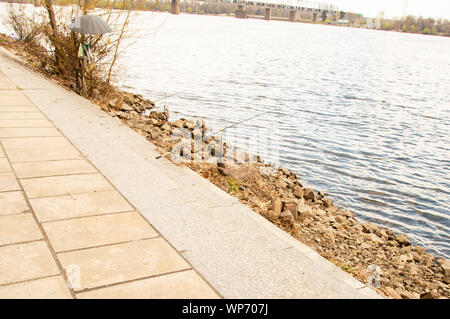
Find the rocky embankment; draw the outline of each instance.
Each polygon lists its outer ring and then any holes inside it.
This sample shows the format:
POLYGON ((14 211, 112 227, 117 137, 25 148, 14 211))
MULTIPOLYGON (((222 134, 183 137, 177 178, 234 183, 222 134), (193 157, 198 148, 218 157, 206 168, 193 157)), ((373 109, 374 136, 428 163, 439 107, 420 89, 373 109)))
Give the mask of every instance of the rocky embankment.
MULTIPOLYGON (((386 296, 394 298, 441 298, 450 296, 450 260, 436 258, 418 246, 412 246, 407 237, 402 234, 395 234, 389 229, 370 223, 360 223, 350 211, 336 206, 323 192, 316 192, 310 188, 304 186, 293 172, 286 168, 276 168, 272 165, 263 162, 260 157, 252 158, 247 154, 236 152, 216 137, 208 137, 202 141, 202 147, 197 149, 189 147, 191 154, 181 154, 187 150, 178 151, 183 158, 188 159, 184 164, 249 206, 254 210, 337 265, 363 282, 373 281, 374 285, 379 284, 378 291, 386 296), (202 159, 202 161, 189 161, 192 159, 202 159), (233 152, 233 157, 226 153, 233 152)), ((116 98, 112 100, 104 110, 119 118, 126 124, 160 147, 162 153, 173 149, 183 138, 173 138, 174 131, 182 129, 191 131, 191 137, 206 136, 205 122, 180 119, 172 122, 168 120, 168 112, 153 111, 153 104, 140 96, 126 93, 122 101, 116 98), (141 114, 145 109, 149 110, 149 116, 141 114)), ((189 146, 195 142, 184 139, 189 146)))
MULTIPOLYGON (((184 158, 202 161, 184 161, 186 165, 225 191, 236 197, 254 210, 364 283, 373 282, 378 292, 391 298, 421 298, 425 299, 446 298, 450 297, 450 260, 437 258, 426 252, 424 248, 412 245, 404 234, 395 234, 389 229, 370 223, 360 223, 350 211, 336 206, 323 192, 316 192, 310 188, 304 186, 293 172, 286 168, 278 168, 266 163, 259 157, 252 158, 247 154, 238 152, 224 143, 217 137, 209 137, 201 141, 201 147, 184 147, 178 153, 184 158)), ((204 137, 207 131, 204 121, 195 122, 183 119, 169 121, 168 111, 157 111, 154 104, 140 95, 129 93, 115 89, 107 95, 98 94, 94 100, 104 111, 115 117, 145 137, 160 148, 161 153, 172 150, 182 139, 190 145, 192 137, 204 137), (191 134, 173 138, 174 133, 183 129, 191 134)), ((21 57, 28 66, 38 70, 39 61, 20 50, 14 50, 14 45, 9 41, 8 48, 21 57)), ((60 83, 70 89, 70 84, 60 83)))

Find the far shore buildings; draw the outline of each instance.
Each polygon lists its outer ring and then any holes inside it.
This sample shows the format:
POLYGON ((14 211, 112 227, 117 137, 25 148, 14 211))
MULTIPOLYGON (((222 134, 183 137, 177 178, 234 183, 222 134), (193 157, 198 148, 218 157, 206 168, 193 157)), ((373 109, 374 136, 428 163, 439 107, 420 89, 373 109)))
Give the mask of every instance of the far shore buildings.
POLYGON ((349 25, 350 23, 350 21, 345 19, 339 19, 341 20, 337 20, 335 23, 335 24, 340 25, 349 25))

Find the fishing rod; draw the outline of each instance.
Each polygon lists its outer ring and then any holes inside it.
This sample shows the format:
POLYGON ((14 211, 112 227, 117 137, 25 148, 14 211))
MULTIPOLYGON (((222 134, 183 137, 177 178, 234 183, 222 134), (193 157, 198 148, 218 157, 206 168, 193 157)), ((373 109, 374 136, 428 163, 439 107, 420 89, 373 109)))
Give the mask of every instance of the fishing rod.
POLYGON ((163 100, 176 95, 186 92, 184 91, 178 91, 180 92, 176 92, 167 96, 165 96, 156 100, 151 101, 154 103, 157 102, 161 100, 163 100))
MULTIPOLYGON (((202 138, 202 141, 220 132, 225 132, 225 130, 233 127, 261 116, 266 114, 272 112, 271 110, 264 112, 238 122, 232 124, 214 132, 210 134, 209 134, 202 138)), ((159 159, 174 152, 179 150, 180 149, 186 145, 184 144, 190 143, 190 141, 187 141, 176 148, 170 151, 156 157, 155 158, 155 159, 159 159)))

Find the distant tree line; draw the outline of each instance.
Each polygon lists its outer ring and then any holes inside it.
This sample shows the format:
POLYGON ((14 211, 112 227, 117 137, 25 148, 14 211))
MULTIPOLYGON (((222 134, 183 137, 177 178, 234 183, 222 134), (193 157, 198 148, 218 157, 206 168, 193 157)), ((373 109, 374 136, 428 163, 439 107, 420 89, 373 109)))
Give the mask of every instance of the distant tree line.
POLYGON ((432 34, 438 34, 448 36, 450 36, 450 21, 445 19, 438 19, 408 16, 400 20, 393 20, 381 19, 381 29, 391 31, 400 31, 413 33, 432 34))

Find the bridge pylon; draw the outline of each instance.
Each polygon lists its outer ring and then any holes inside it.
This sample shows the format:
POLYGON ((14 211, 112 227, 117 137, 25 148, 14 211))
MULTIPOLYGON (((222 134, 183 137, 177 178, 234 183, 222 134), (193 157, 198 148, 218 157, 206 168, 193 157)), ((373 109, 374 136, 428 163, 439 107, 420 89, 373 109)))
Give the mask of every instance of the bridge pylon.
POLYGON ((271 20, 271 9, 270 7, 266 7, 265 14, 265 18, 263 19, 267 20, 271 20))
POLYGON ((235 12, 235 17, 240 19, 244 19, 248 18, 247 12, 245 10, 244 6, 241 4, 239 4, 238 8, 235 12))
POLYGON ((174 14, 178 14, 180 13, 179 4, 179 0, 172 0, 171 3, 171 13, 174 14))
POLYGON ((297 11, 295 10, 291 10, 289 14, 289 21, 291 22, 295 22, 297 17, 297 11))
POLYGON ((312 20, 315 24, 317 22, 317 18, 318 14, 319 13, 315 12, 314 11, 312 20))

